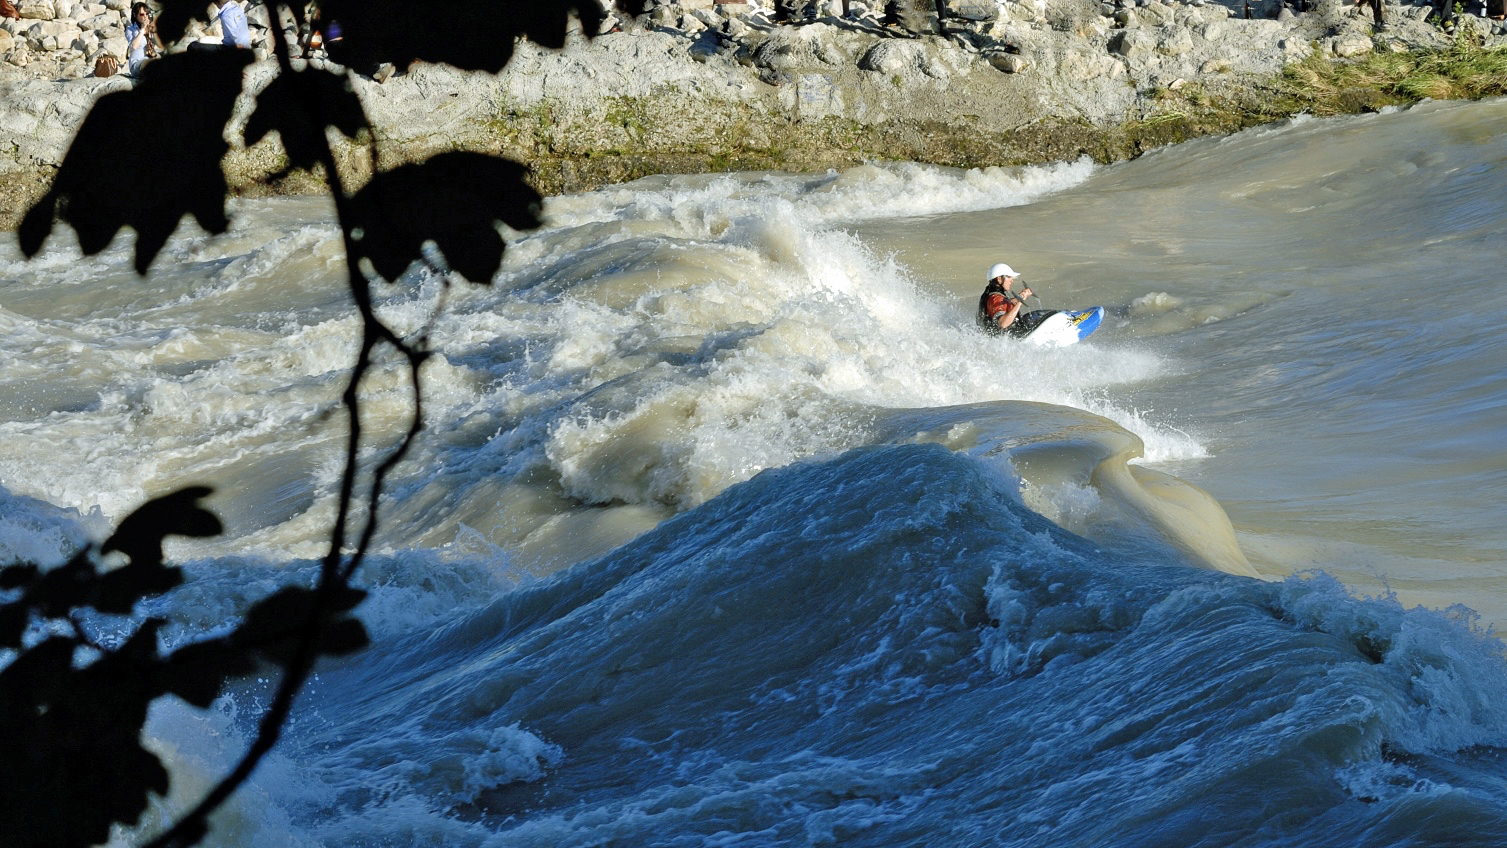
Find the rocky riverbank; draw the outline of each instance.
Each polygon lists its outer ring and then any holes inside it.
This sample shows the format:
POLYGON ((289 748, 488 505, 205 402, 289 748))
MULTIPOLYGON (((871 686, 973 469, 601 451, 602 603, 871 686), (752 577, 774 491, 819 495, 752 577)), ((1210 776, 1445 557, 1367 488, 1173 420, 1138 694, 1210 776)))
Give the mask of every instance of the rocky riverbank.
MULTIPOLYGON (((827 12, 791 25, 777 25, 752 6, 686 0, 657 6, 640 20, 616 22, 623 28, 555 52, 522 43, 510 67, 497 77, 420 64, 380 82, 358 77, 354 83, 377 130, 385 162, 459 148, 504 153, 535 165, 537 183, 548 193, 568 192, 653 173, 743 169, 817 170, 876 160, 913 160, 965 167, 1021 164, 1087 156, 1106 161, 1132 156, 1151 146, 1278 119, 1305 108, 1275 84, 1284 67, 1305 59, 1438 49, 1460 36, 1491 47, 1507 40, 1499 23, 1466 15, 1453 37, 1428 20, 1431 6, 1385 4, 1387 27, 1377 31, 1369 7, 1320 0, 1299 14, 1277 0, 1112 0, 966 0, 908 19, 906 28, 885 28, 859 0, 853 0, 851 19, 827 12)), ((91 77, 93 58, 121 47, 124 0, 98 5, 62 0, 24 0, 21 19, 0 23, 0 225, 11 229, 62 159, 74 131, 98 95, 132 86, 130 77, 91 77)), ((299 176, 268 188, 260 183, 284 162, 275 137, 250 148, 236 144, 225 164, 233 185, 245 192, 297 192, 317 188, 318 180, 299 176)), ((277 69, 264 58, 247 73, 248 94, 268 83, 277 69)), ((1377 92, 1356 91, 1350 109, 1379 105, 1377 92)), ((259 40, 269 32, 254 3, 248 13, 259 40)), ((250 94, 237 109, 237 122, 250 115, 250 94)))

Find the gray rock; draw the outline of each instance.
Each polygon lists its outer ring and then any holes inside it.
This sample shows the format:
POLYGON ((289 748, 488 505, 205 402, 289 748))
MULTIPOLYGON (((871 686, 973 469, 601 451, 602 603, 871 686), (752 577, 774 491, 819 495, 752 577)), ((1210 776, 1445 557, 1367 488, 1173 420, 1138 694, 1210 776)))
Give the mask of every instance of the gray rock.
POLYGON ((883 40, 874 44, 859 60, 858 67, 863 70, 884 73, 894 73, 919 66, 918 55, 920 48, 916 43, 910 41, 890 40, 883 40))
POLYGON ((56 10, 51 0, 21 0, 15 4, 21 19, 25 20, 50 21, 56 19, 56 10))
POLYGON ((1332 53, 1340 57, 1349 57, 1367 54, 1373 52, 1374 46, 1372 39, 1368 36, 1357 33, 1348 33, 1335 37, 1331 46, 1332 53))
POLYGON ((697 8, 689 11, 689 17, 693 18, 700 22, 705 28, 719 29, 723 24, 725 19, 710 9, 697 8))
POLYGON ((1005 73, 1014 74, 1022 72, 1027 68, 1028 64, 1024 58, 1018 55, 1005 53, 992 55, 987 59, 992 66, 1005 73))
POLYGON ((98 31, 121 26, 120 16, 116 13, 106 11, 105 13, 99 14, 80 20, 78 24, 81 29, 89 31, 98 31))
POLYGON ((1136 12, 1137 16, 1143 25, 1152 26, 1163 26, 1173 22, 1173 9, 1152 0, 1136 12))
POLYGON ((35 51, 54 52, 63 49, 68 49, 81 34, 77 27, 65 20, 38 21, 26 31, 26 40, 35 51))
POLYGON ((797 47, 792 43, 771 38, 754 49, 752 57, 754 66, 778 71, 797 67, 799 63, 798 57, 794 55, 797 47))
POLYGON ((1107 46, 1110 52, 1123 57, 1133 63, 1141 63, 1148 59, 1157 46, 1156 38, 1148 31, 1141 29, 1128 29, 1117 32, 1109 41, 1107 46))
POLYGON ((814 54, 818 60, 829 65, 848 65, 851 60, 849 56, 833 43, 822 41, 817 44, 814 54))
POLYGON ((979 22, 993 22, 999 18, 999 5, 993 0, 938 0, 937 5, 940 17, 979 22))
POLYGON ((1194 48, 1192 36, 1188 29, 1175 26, 1168 26, 1163 28, 1156 47, 1156 52, 1169 56, 1180 56, 1190 53, 1194 48))
POLYGON ((1462 28, 1467 38, 1483 39, 1491 35, 1496 28, 1496 23, 1487 19, 1468 14, 1457 17, 1459 22, 1457 26, 1462 28))

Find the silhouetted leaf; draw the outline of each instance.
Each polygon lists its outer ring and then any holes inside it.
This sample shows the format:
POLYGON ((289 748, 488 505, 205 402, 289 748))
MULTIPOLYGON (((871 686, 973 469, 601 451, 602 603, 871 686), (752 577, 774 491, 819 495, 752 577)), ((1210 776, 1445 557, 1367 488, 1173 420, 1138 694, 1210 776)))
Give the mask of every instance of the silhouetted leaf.
POLYGON ((98 579, 98 589, 91 603, 101 613, 125 615, 131 613, 139 600, 165 593, 183 582, 182 569, 175 567, 163 567, 159 561, 140 565, 135 563, 105 572, 98 579))
POLYGON ((290 169, 309 169, 319 162, 326 147, 325 128, 331 125, 353 140, 369 127, 366 115, 346 76, 311 69, 298 72, 284 72, 258 94, 256 109, 248 120, 244 133, 245 143, 249 146, 261 140, 267 133, 276 130, 288 156, 290 169))
POLYGON ((151 686, 142 687, 141 660, 143 649, 150 658, 156 627, 149 624, 123 650, 81 670, 73 667, 75 640, 54 636, 18 656, 0 675, 0 747, 0 760, 10 778, 0 796, 0 820, 4 820, 6 846, 90 846, 106 841, 113 822, 135 823, 147 806, 149 792, 166 793, 169 777, 157 758, 139 745, 147 707, 156 692, 151 686))
MULTIPOLYGON (((362 623, 349 614, 366 593, 341 587, 326 597, 311 589, 287 588, 258 603, 232 635, 182 647, 164 659, 157 640, 163 619, 149 618, 119 647, 88 645, 82 636, 47 635, 39 644, 21 649, 26 629, 34 618, 64 621, 91 607, 105 613, 129 613, 142 597, 163 593, 183 581, 181 570, 162 564, 162 541, 168 535, 206 536, 222 532, 218 519, 198 503, 210 490, 195 487, 149 502, 126 519, 102 550, 124 552, 129 564, 102 574, 84 552, 54 569, 17 564, 0 570, 0 590, 21 595, 0 607, 0 645, 16 649, 15 659, 0 671, 0 775, 0 843, 9 848, 88 846, 106 841, 112 824, 138 822, 151 792, 167 793, 169 775, 140 742, 151 701, 170 692, 199 707, 209 707, 230 677, 251 672, 258 656, 287 666, 304 636, 313 635, 319 654, 336 655, 358 650, 370 641, 362 623), (321 597, 325 604, 311 634, 309 620, 321 597)), ((219 165, 228 147, 223 138, 251 51, 172 54, 147 65, 136 88, 101 96, 81 126, 49 191, 24 217, 17 236, 26 256, 38 254, 59 218, 72 226, 86 255, 104 250, 125 226, 136 230, 135 268, 143 274, 186 214, 213 234, 229 227, 223 202, 228 189, 219 165)), ((348 226, 361 231, 353 262, 365 255, 381 275, 394 280, 433 243, 453 269, 476 282, 488 282, 499 270, 505 246, 497 224, 525 230, 538 226, 538 195, 520 164, 477 154, 453 153, 378 175, 354 198, 348 226)), ((595 0, 434 0, 419 5, 386 0, 326 0, 324 14, 345 27, 340 62, 366 71, 382 60, 401 65, 416 59, 496 72, 510 59, 518 37, 551 47, 563 46, 572 14, 588 35, 598 31, 603 13, 595 0)), ((344 78, 320 71, 283 72, 261 95, 244 134, 250 144, 277 130, 293 167, 310 167, 323 156, 322 134, 332 126, 355 139, 369 122, 344 78)), ((210 20, 206 0, 160 0, 159 33, 170 42, 179 39, 191 19, 210 20)), ((204 818, 189 818, 173 845, 193 844, 205 834, 204 818)), ((268 10, 288 9, 301 20, 303 5, 281 6, 274 0, 268 10)), ((643 13, 643 0, 620 4, 630 15, 643 13)))
POLYGON ((81 555, 60 566, 43 572, 26 591, 25 600, 41 615, 54 618, 66 617, 73 609, 92 606, 98 589, 98 573, 94 565, 87 557, 81 555))
POLYGON ((79 129, 48 193, 28 211, 18 231, 21 249, 29 258, 39 251, 58 217, 75 227, 83 253, 92 255, 106 248, 123 226, 137 230, 135 269, 143 274, 184 215, 192 215, 205 230, 217 234, 229 227, 223 204, 228 189, 219 163, 229 148, 222 136, 241 86, 243 69, 254 58, 250 50, 230 50, 169 55, 144 65, 140 82, 131 90, 101 95, 79 129))
POLYGON ((196 707, 208 708, 218 695, 226 679, 251 673, 256 669, 247 648, 235 646, 227 639, 214 639, 185 646, 173 652, 161 669, 161 687, 196 707))
POLYGON ((22 638, 30 618, 28 606, 20 602, 0 605, 0 648, 21 648, 22 638))
POLYGON ((500 268, 505 244, 497 229, 498 221, 518 230, 533 229, 540 224, 537 212, 542 196, 524 180, 530 171, 516 162, 479 153, 453 152, 436 155, 425 163, 406 165, 377 175, 352 199, 351 210, 361 252, 369 259, 379 276, 395 281, 413 262, 421 260, 424 242, 434 241, 452 269, 474 282, 487 284, 500 268))
POLYGON ((211 20, 211 2, 207 0, 159 0, 160 11, 155 19, 156 29, 165 44, 171 44, 183 36, 190 21, 194 19, 207 23, 211 20))
POLYGON ((150 792, 167 794, 170 778, 157 757, 141 747, 141 733, 150 703, 163 693, 152 670, 159 663, 157 632, 165 622, 159 618, 151 618, 117 650, 108 653, 76 674, 66 701, 54 705, 53 712, 68 719, 76 738, 58 745, 78 759, 86 751, 94 753, 94 758, 70 767, 73 784, 93 797, 96 807, 78 823, 80 831, 97 840, 107 837, 111 822, 135 823, 148 806, 150 792))
POLYGON ((322 633, 319 648, 321 654, 333 656, 345 656, 365 648, 371 643, 363 623, 356 619, 347 617, 332 622, 322 633))
POLYGON ((388 62, 403 66, 414 60, 449 64, 464 69, 498 73, 511 59, 516 38, 523 37, 547 47, 564 46, 569 16, 574 14, 581 20, 583 32, 595 36, 603 19, 603 7, 595 0, 430 0, 418 6, 404 0, 324 0, 320 4, 324 21, 338 21, 345 43, 330 57, 354 69, 388 62))
POLYGON ((19 588, 34 580, 38 575, 40 570, 37 565, 30 563, 21 563, 7 566, 0 570, 0 590, 10 590, 19 588))
POLYGON ((200 506, 198 502, 212 493, 213 489, 206 486, 191 486, 147 502, 125 518, 114 533, 101 548, 102 553, 120 551, 129 557, 133 565, 160 564, 162 560, 162 541, 168 535, 178 535, 190 537, 209 537, 223 532, 223 527, 216 515, 200 506))
MULTIPOLYGON (((18 715, 36 712, 34 708, 26 706, 23 702, 46 705, 56 698, 56 694, 72 667, 72 658, 77 642, 71 638, 54 635, 29 648, 0 671, 0 691, 8 692, 8 697, 0 699, 0 721, 14 721, 18 715)), ((0 739, 5 738, 9 733, 0 732, 0 739)))
MULTIPOLYGON (((245 616, 240 627, 230 636, 231 644, 252 649, 268 659, 281 665, 287 665, 313 612, 318 590, 299 587, 285 587, 257 603, 245 616)), ((364 591, 346 587, 337 587, 332 590, 320 625, 317 649, 321 654, 342 655, 364 647, 369 642, 363 625, 358 620, 342 615, 356 606, 367 595, 364 591)))

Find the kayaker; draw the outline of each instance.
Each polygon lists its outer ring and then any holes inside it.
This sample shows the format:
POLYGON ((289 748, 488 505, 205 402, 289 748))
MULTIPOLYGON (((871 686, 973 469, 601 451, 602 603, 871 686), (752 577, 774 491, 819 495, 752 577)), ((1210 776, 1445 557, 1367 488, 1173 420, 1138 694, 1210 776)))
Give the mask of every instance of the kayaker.
POLYGON ((1023 288, 1017 297, 1011 290, 1018 273, 1006 263, 996 263, 987 271, 987 285, 980 298, 977 319, 981 329, 993 335, 1005 332, 1016 320, 1023 306, 1024 299, 1033 293, 1029 287, 1023 288))

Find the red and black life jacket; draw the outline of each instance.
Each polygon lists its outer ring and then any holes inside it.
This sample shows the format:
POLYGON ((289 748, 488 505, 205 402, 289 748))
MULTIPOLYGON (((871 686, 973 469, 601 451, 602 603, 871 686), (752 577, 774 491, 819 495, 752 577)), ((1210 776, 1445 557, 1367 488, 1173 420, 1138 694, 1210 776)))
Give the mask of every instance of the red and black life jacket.
POLYGON ((1003 332, 991 315, 988 314, 988 302, 991 294, 1004 294, 1007 305, 1011 299, 1009 292, 1005 287, 996 281, 991 280, 980 297, 976 317, 979 328, 991 334, 998 334, 1003 332))

